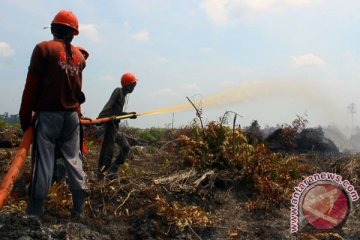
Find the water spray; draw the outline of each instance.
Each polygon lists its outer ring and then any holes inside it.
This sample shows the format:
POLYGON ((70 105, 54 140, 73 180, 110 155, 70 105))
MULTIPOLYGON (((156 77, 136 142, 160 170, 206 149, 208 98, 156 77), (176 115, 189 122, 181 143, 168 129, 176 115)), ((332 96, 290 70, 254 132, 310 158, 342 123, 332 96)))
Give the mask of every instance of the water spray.
MULTIPOLYGON (((156 115, 165 113, 187 111, 193 109, 196 105, 200 105, 203 107, 211 108, 224 106, 232 104, 240 104, 256 100, 263 99, 265 100, 272 97, 283 96, 300 99, 301 101, 311 103, 311 106, 315 104, 320 106, 320 110, 334 120, 339 118, 338 111, 334 110, 334 105, 318 92, 314 85, 307 82, 292 80, 275 80, 277 81, 254 82, 240 85, 229 90, 210 95, 198 101, 192 101, 188 98, 189 102, 147 112, 136 114, 136 116, 156 115)), ((86 120, 81 120, 81 123, 85 125, 103 123, 108 122, 114 119, 119 120, 129 118, 135 115, 133 114, 117 116, 102 119, 86 120)))

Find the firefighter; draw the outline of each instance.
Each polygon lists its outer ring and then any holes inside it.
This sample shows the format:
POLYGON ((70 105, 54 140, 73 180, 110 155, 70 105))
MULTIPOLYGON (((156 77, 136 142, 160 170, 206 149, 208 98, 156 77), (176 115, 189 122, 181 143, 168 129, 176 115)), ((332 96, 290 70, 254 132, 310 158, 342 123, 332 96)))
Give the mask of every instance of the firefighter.
MULTIPOLYGON (((109 122, 104 125, 104 136, 99 158, 98 165, 98 178, 100 179, 104 176, 104 172, 107 171, 114 176, 117 172, 120 165, 124 163, 128 155, 130 148, 128 141, 126 138, 125 134, 119 131, 119 120, 115 120, 109 122), (114 150, 114 145, 115 143, 119 146, 120 152, 114 161, 112 161, 114 150)), ((110 98, 103 108, 98 117, 99 118, 109 117, 123 115, 133 114, 132 119, 136 119, 136 112, 124 112, 124 107, 128 94, 132 93, 137 83, 138 79, 131 73, 124 73, 121 78, 121 88, 117 87, 113 92, 110 98)))
POLYGON ((80 125, 77 110, 80 105, 82 82, 82 72, 86 65, 85 59, 79 50, 71 44, 74 36, 79 34, 78 25, 78 20, 75 14, 67 10, 61 10, 54 18, 51 24, 51 32, 54 40, 40 42, 35 46, 31 58, 24 89, 19 113, 21 126, 24 132, 34 121, 32 115, 36 112, 37 118, 35 123, 36 143, 35 155, 31 182, 29 188, 29 197, 27 205, 27 214, 42 218, 44 213, 44 201, 48 193, 51 184, 55 160, 55 146, 57 145, 64 158, 66 172, 69 178, 69 186, 73 199, 72 217, 80 217, 83 210, 86 196, 90 193, 86 183, 86 175, 83 169, 82 161, 79 155, 80 151, 80 125))

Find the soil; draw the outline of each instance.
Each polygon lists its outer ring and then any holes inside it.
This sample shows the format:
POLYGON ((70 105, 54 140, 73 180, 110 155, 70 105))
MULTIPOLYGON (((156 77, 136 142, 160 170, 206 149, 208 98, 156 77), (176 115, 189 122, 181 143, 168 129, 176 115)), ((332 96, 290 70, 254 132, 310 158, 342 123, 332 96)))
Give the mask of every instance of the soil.
MULTIPOLYGON (((84 158, 84 169, 88 175, 89 183, 92 192, 87 201, 83 218, 74 219, 70 217, 71 197, 65 182, 53 184, 47 199, 45 217, 41 220, 26 215, 26 185, 29 181, 30 171, 30 159, 27 160, 22 174, 15 184, 11 195, 6 204, 0 211, 0 239, 107 239, 248 239, 301 239, 305 240, 320 239, 360 239, 360 208, 359 201, 353 203, 351 212, 346 223, 339 229, 324 232, 309 228, 295 234, 290 234, 290 200, 268 209, 250 210, 247 204, 255 193, 233 184, 233 180, 226 169, 219 170, 209 169, 200 171, 184 165, 175 153, 166 151, 166 142, 155 145, 134 145, 126 162, 115 177, 107 176, 99 181, 96 176, 96 169, 100 143, 94 140, 89 153, 84 158)), ((339 154, 335 156, 308 154, 302 154, 299 160, 309 164, 308 174, 324 171, 330 172, 343 169, 342 173, 349 172, 345 177, 358 189, 359 185, 357 175, 360 171, 360 156, 339 154)), ((2 180, 15 154, 16 147, 0 149, 0 176, 2 180)))

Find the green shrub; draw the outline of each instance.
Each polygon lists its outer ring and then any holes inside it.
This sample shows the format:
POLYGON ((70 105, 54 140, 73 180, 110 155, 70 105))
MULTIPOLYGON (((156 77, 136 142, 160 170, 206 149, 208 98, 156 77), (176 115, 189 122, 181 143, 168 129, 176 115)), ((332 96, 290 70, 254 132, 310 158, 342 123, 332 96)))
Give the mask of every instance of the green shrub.
POLYGON ((6 120, 0 119, 0 129, 6 128, 7 127, 7 123, 4 121, 6 120))
POLYGON ((278 153, 273 153, 265 144, 249 144, 245 134, 239 128, 233 129, 224 126, 220 123, 210 122, 204 129, 194 128, 193 134, 190 136, 183 135, 180 139, 180 156, 186 164, 201 170, 209 168, 220 171, 224 169, 232 175, 231 179, 237 179, 234 185, 240 185, 245 189, 247 189, 255 195, 253 201, 249 201, 248 208, 253 209, 266 208, 288 201, 292 192, 292 187, 301 174, 301 167, 296 156, 284 156, 278 153))
POLYGON ((143 130, 140 134, 139 137, 143 139, 148 141, 149 143, 153 145, 160 142, 161 141, 165 139, 165 134, 167 130, 166 129, 151 127, 153 128, 143 130))

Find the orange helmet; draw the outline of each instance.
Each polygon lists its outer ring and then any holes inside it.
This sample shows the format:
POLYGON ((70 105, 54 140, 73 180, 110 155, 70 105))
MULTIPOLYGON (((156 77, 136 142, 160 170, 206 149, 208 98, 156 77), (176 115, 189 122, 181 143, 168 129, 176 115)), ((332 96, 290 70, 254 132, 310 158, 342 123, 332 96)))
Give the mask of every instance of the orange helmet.
POLYGON ((128 73, 123 74, 123 76, 121 78, 121 83, 122 87, 125 87, 126 86, 134 83, 137 82, 138 79, 133 74, 128 72, 128 73))
POLYGON ((70 11, 66 10, 61 10, 54 18, 51 24, 59 24, 67 26, 75 30, 75 35, 78 35, 79 33, 78 24, 78 20, 75 14, 70 11))
POLYGON ((86 61, 89 56, 89 53, 83 48, 79 46, 75 47, 82 53, 85 59, 86 61))

